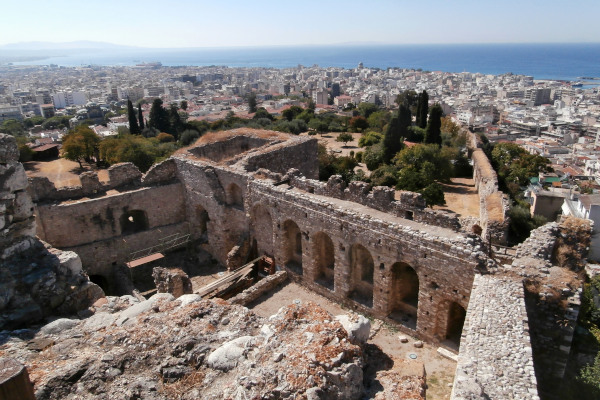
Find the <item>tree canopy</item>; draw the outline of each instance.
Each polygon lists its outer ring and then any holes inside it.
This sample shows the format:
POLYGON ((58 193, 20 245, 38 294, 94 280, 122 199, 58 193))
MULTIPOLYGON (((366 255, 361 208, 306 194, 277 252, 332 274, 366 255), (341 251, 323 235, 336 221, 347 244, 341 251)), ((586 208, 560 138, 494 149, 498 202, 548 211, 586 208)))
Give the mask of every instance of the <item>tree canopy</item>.
POLYGON ((82 161, 87 160, 89 161, 96 153, 100 140, 99 136, 94 131, 88 127, 83 125, 80 125, 64 136, 62 140, 63 142, 62 150, 64 158, 74 161, 77 161, 82 168, 82 161))

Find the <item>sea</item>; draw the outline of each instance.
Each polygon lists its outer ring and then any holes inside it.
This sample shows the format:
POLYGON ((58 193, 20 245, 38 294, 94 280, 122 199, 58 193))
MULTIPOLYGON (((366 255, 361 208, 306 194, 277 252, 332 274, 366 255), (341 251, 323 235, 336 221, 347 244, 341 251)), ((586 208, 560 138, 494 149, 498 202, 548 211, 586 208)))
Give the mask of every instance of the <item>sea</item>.
POLYGON ((52 64, 69 67, 87 65, 114 66, 130 66, 142 63, 160 62, 165 66, 204 66, 215 65, 235 67, 258 67, 283 68, 307 66, 354 68, 361 62, 367 67, 385 69, 389 67, 420 69, 427 71, 468 72, 498 75, 508 73, 532 76, 536 79, 595 82, 590 78, 600 78, 600 43, 557 44, 463 44, 441 45, 365 45, 242 47, 238 48, 141 49, 95 50, 62 51, 56 50, 34 61, 13 63, 20 65, 47 65, 52 64))

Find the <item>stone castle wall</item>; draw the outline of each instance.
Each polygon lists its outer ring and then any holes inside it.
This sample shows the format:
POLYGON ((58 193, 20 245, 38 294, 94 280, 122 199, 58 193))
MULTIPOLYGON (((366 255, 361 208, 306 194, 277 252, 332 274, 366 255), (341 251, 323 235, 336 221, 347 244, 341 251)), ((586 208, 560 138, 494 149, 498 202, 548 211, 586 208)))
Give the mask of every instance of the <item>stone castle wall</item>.
POLYGON ((326 182, 308 179, 292 169, 286 176, 290 179, 290 184, 294 187, 310 193, 349 201, 364 205, 392 215, 446 228, 459 232, 461 225, 459 219, 456 215, 441 211, 436 211, 425 207, 425 201, 419 193, 404 191, 399 192, 399 199, 395 199, 396 191, 392 188, 382 186, 371 188, 366 182, 354 181, 347 186, 340 176, 334 175, 326 182))
POLYGON ((504 245, 507 243, 508 227, 508 217, 509 201, 505 194, 498 190, 498 180, 497 175, 487 157, 481 148, 478 148, 481 144, 474 133, 469 132, 469 140, 471 147, 471 159, 473 163, 473 177, 480 201, 480 223, 483 230, 482 237, 486 240, 491 239, 494 244, 504 245))
POLYGON ((529 332, 528 316, 525 304, 523 283, 519 280, 507 279, 489 275, 484 276, 477 274, 474 279, 472 291, 461 339, 458 361, 451 399, 455 400, 470 399, 539 399, 529 332))

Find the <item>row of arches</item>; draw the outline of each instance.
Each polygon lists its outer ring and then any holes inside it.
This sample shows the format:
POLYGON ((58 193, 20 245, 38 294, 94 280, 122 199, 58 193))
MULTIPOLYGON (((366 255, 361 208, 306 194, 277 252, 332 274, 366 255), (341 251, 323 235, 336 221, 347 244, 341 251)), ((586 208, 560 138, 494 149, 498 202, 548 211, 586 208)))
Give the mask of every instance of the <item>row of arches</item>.
MULTIPOLYGON (((369 249, 358 243, 353 243, 348 251, 341 247, 349 266, 349 271, 336 273, 336 249, 334 243, 328 234, 321 231, 311 234, 310 241, 307 234, 303 234, 299 226, 289 218, 279 228, 281 233, 280 262, 291 271, 299 275, 305 275, 303 262, 311 263, 310 274, 303 279, 309 279, 333 292, 344 295, 348 298, 369 308, 373 308, 375 263, 369 249), (307 246, 305 249, 310 255, 308 260, 303 257, 303 243, 307 246), (304 242, 301 236, 307 236, 304 242), (338 291, 338 286, 344 288, 338 291)), ((386 292, 387 302, 385 312, 388 317, 416 330, 420 287, 419 276, 415 268, 404 262, 396 262, 386 269, 382 263, 379 267, 384 275, 385 288, 376 288, 386 292)), ((273 255, 275 251, 273 243, 273 224, 269 211, 262 205, 253 207, 252 218, 253 233, 257 241, 259 254, 273 255)), ((461 305, 455 302, 449 302, 442 305, 444 316, 436 334, 442 340, 448 339, 456 344, 459 342, 466 311, 461 305)))

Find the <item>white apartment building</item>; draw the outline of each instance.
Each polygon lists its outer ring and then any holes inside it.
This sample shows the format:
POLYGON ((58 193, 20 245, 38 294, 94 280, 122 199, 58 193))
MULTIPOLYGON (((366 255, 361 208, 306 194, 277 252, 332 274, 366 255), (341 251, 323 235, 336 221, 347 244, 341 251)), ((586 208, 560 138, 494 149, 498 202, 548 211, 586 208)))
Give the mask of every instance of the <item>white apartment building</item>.
POLYGON ((54 93, 52 96, 53 103, 56 109, 64 108, 75 105, 83 105, 87 103, 87 99, 84 92, 78 91, 67 91, 63 92, 54 93))

